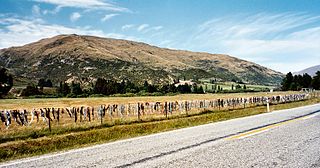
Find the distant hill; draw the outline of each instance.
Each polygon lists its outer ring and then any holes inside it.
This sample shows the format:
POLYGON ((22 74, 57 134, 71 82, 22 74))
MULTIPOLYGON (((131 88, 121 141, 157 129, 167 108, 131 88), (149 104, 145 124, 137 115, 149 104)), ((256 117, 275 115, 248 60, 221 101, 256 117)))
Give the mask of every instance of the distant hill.
POLYGON ((84 81, 92 81, 99 77, 118 80, 127 79, 141 83, 146 80, 152 83, 164 83, 171 82, 175 79, 213 78, 224 81, 239 80, 249 83, 254 84, 272 85, 279 84, 282 79, 283 74, 251 62, 239 59, 231 56, 219 54, 213 54, 161 48, 143 43, 131 41, 90 36, 70 35, 60 35, 54 37, 45 39, 19 47, 13 47, 0 50, 0 65, 6 68, 17 78, 20 83, 36 82, 39 78, 45 78, 50 79, 54 82, 65 80, 70 82, 75 80, 84 81))
POLYGON ((320 65, 315 65, 317 66, 313 66, 305 69, 298 72, 295 72, 292 74, 296 75, 300 75, 298 74, 302 75, 306 73, 310 75, 311 76, 315 76, 315 75, 317 71, 320 71, 320 65))

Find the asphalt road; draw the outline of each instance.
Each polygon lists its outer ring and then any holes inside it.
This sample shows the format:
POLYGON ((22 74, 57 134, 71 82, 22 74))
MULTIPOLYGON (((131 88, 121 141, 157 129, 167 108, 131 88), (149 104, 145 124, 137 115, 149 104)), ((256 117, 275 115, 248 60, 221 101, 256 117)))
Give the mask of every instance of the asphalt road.
POLYGON ((209 124, 162 133, 104 144, 91 147, 74 150, 24 159, 12 161, 0 164, 0 167, 92 167, 320 167, 320 104, 292 109, 284 110, 253 116, 209 124))

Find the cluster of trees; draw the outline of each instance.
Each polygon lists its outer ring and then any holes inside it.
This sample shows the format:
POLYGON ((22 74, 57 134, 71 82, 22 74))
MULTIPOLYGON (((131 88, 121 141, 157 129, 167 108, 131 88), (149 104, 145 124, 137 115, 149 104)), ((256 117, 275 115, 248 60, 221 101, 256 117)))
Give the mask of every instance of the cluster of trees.
POLYGON ((38 85, 40 88, 47 87, 53 87, 53 85, 50 79, 45 80, 47 79, 41 79, 38 81, 38 85))
MULTIPOLYGON (((98 78, 96 82, 90 87, 85 89, 81 87, 80 83, 73 83, 69 84, 65 82, 61 82, 57 88, 57 97, 77 97, 81 96, 84 97, 95 94, 105 95, 124 94, 137 94, 139 95, 150 94, 148 93, 158 95, 170 93, 204 93, 203 87, 196 84, 190 85, 186 84, 182 85, 169 84, 157 85, 149 84, 146 80, 143 85, 139 85, 128 80, 124 80, 119 82, 113 80, 109 80, 102 78, 98 78)), ((311 88, 319 90, 320 88, 320 72, 319 70, 313 78, 309 74, 297 75, 293 76, 290 71, 283 80, 282 85, 282 90, 286 91, 291 90, 297 91, 302 89, 300 88, 311 88)), ((54 87, 50 79, 40 79, 37 85, 28 85, 21 93, 22 96, 44 95, 43 90, 44 87, 54 87)), ((0 98, 7 94, 13 86, 13 79, 11 75, 7 74, 7 70, 4 68, 0 68, 0 98)), ((238 84, 236 85, 232 85, 232 90, 247 90, 246 85, 242 86, 238 84)), ((212 85, 212 90, 215 92, 222 92, 223 88, 217 85, 212 85)), ((207 91, 207 84, 205 88, 207 91)))
POLYGON ((160 93, 164 94, 169 93, 204 93, 202 86, 198 87, 196 84, 192 85, 193 86, 187 84, 183 85, 176 86, 173 84, 169 84, 157 85, 149 84, 146 80, 143 85, 138 85, 128 80, 124 80, 120 82, 119 82, 112 80, 107 80, 102 78, 98 78, 97 81, 93 87, 93 91, 92 89, 93 94, 98 94, 109 95, 116 94, 137 93, 160 93))
POLYGON ((240 89, 246 90, 247 88, 245 84, 244 84, 242 89, 241 85, 237 84, 235 87, 232 83, 231 90, 235 90, 233 89, 238 90, 242 90, 240 89))
MULTIPOLYGON (((123 94, 127 94, 129 93, 142 95, 151 93, 156 93, 156 95, 160 95, 170 93, 204 93, 202 86, 198 87, 196 84, 192 85, 187 85, 189 84, 175 86, 174 84, 169 84, 157 85, 149 84, 146 80, 143 85, 139 85, 132 82, 128 80, 124 80, 119 82, 113 80, 109 80, 102 78, 98 78, 96 82, 90 88, 84 89, 81 87, 80 83, 73 83, 69 84, 65 82, 61 82, 57 88, 57 97, 86 97, 90 95, 106 95, 123 94)), ((48 80, 40 79, 37 86, 31 86, 33 85, 28 86, 23 90, 21 95, 23 96, 44 95, 41 88, 44 87, 50 87, 50 85, 43 85, 44 81, 52 81, 48 80)))
POLYGON ((306 74, 300 75, 293 75, 291 72, 287 73, 285 78, 283 79, 282 84, 282 90, 286 91, 290 90, 297 91, 302 89, 300 88, 312 88, 318 90, 320 89, 320 72, 319 70, 313 78, 309 75, 305 73, 306 74))
POLYGON ((13 79, 11 75, 7 74, 7 70, 4 68, 0 68, 0 98, 1 98, 9 92, 13 85, 13 79))

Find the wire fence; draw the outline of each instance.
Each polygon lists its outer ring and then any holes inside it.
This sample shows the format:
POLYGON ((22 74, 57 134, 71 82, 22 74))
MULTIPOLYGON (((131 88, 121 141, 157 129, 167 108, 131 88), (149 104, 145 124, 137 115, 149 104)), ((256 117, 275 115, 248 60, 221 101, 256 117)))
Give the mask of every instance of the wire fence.
POLYGON ((35 126, 48 127, 51 132, 52 125, 66 125, 71 123, 75 123, 80 125, 84 123, 98 123, 102 124, 107 121, 111 121, 119 119, 140 121, 147 118, 158 118, 156 117, 168 118, 172 116, 187 115, 193 114, 209 110, 216 111, 229 109, 247 108, 249 107, 273 104, 285 103, 304 100, 316 97, 320 97, 320 92, 314 92, 312 93, 307 93, 284 95, 263 96, 257 97, 229 98, 222 99, 192 100, 184 100, 157 102, 141 102, 122 104, 118 104, 110 103, 102 104, 96 107, 92 106, 79 106, 59 108, 55 107, 35 108, 30 111, 22 108, 20 109, 9 109, 0 110, 2 125, 3 123, 2 130, 9 129, 13 126, 18 127, 23 127, 25 126, 30 127, 35 126))

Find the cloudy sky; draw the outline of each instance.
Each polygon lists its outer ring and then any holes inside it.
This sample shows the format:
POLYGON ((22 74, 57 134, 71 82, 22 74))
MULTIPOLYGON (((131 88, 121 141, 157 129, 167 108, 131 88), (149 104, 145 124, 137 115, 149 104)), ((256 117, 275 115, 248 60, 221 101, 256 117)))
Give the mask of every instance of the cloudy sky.
POLYGON ((43 38, 50 37, 60 34, 83 34, 139 41, 162 47, 195 51, 226 54, 245 59, 284 73, 298 71, 307 67, 320 64, 320 0, 314 0, 183 0, 66 0, 1 0, 0 11, 0 48, 23 45, 43 38))

